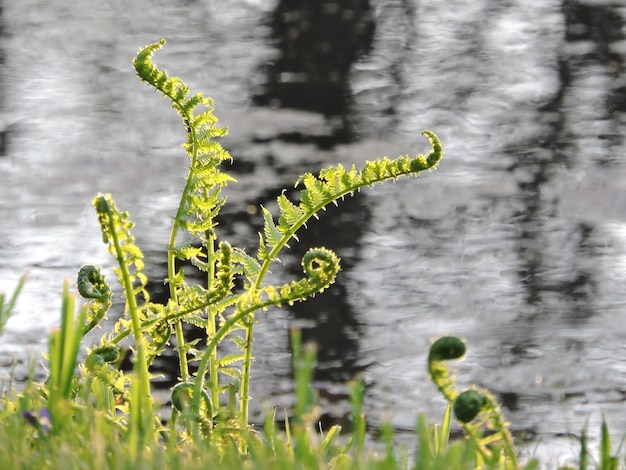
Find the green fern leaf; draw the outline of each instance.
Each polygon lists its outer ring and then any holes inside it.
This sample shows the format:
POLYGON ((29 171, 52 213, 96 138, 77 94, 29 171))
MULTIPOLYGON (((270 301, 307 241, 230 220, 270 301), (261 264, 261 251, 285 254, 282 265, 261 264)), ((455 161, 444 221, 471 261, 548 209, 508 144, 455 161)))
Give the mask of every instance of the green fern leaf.
POLYGON ((246 345, 246 342, 244 338, 237 336, 233 336, 229 339, 241 350, 245 350, 244 349, 246 345))
POLYGON ((351 195, 363 187, 388 180, 394 180, 403 175, 417 175, 421 171, 435 167, 442 157, 443 153, 439 138, 430 131, 426 130, 421 133, 430 140, 432 149, 428 156, 421 155, 411 158, 405 155, 392 160, 386 157, 367 162, 360 172, 353 165, 348 171, 341 165, 332 166, 321 170, 318 176, 308 173, 303 174, 297 181, 296 186, 305 186, 300 192, 300 200, 298 205, 288 200, 284 194, 279 195, 277 199, 280 211, 278 228, 274 225, 273 221, 264 208, 263 215, 265 223, 264 236, 260 241, 259 260, 265 263, 271 262, 280 249, 285 246, 290 238, 296 238, 296 232, 312 217, 317 217, 318 212, 325 209, 331 203, 335 204, 346 195, 351 195))
POLYGON ((276 226, 272 216, 270 212, 266 208, 262 206, 261 208, 263 213, 264 223, 264 232, 266 244, 270 247, 272 247, 279 243, 283 235, 276 226))
POLYGON ((184 319, 186 323, 195 326, 199 328, 206 328, 207 324, 207 319, 201 317, 197 315, 187 315, 184 319))
POLYGON ((130 231, 134 225, 129 219, 128 213, 119 211, 116 206, 110 194, 100 194, 94 198, 93 204, 97 212, 104 241, 107 243, 109 252, 116 258, 119 267, 113 269, 118 276, 121 285, 125 287, 124 294, 127 300, 131 296, 135 297, 141 293, 146 304, 149 300, 149 295, 146 289, 147 277, 142 271, 144 266, 142 251, 136 246, 134 237, 130 231), (124 277, 125 270, 132 289, 128 289, 124 277))
POLYGON ((229 354, 221 357, 218 362, 219 366, 222 367, 230 365, 236 362, 241 362, 244 358, 245 357, 241 354, 229 354))
POLYGON ((243 274, 249 282, 252 282, 255 277, 259 274, 261 267, 257 259, 247 254, 244 250, 239 248, 235 248, 232 255, 234 263, 235 263, 241 267, 240 271, 238 271, 238 274, 243 274))
POLYGON ((222 368, 219 368, 218 371, 220 373, 228 376, 238 380, 239 379, 241 378, 241 373, 240 369, 236 368, 233 368, 226 367, 222 368))
MULTIPOLYGON (((299 224, 302 219, 307 217, 306 216, 305 212, 299 207, 291 202, 283 193, 277 199, 278 205, 280 210, 280 214, 278 228, 281 233, 285 233, 292 227, 299 224)), ((297 236, 293 233, 292 237, 297 240, 298 240, 297 236)))

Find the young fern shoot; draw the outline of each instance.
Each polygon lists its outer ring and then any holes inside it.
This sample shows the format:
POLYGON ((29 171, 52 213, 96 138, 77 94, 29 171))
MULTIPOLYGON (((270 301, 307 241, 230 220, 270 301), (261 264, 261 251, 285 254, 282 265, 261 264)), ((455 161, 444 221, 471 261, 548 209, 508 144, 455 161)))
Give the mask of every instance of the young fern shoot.
MULTIPOLYGON (((204 364, 209 363, 212 398, 217 402, 220 388, 217 373, 219 366, 216 349, 219 339, 238 326, 243 326, 245 333, 240 380, 240 424, 246 427, 248 420, 248 400, 254 313, 258 308, 304 299, 323 289, 333 280, 338 268, 338 259, 327 250, 311 250, 302 262, 307 276, 302 282, 278 288, 264 285, 265 277, 271 265, 291 238, 296 238, 296 232, 321 210, 349 194, 353 194, 362 187, 422 171, 434 167, 442 157, 442 148, 436 136, 431 131, 423 131, 431 141, 432 151, 428 156, 420 155, 415 157, 403 156, 393 160, 384 158, 369 162, 360 171, 354 167, 347 169, 340 165, 324 169, 316 176, 310 173, 302 175, 297 184, 302 186, 299 203, 293 203, 283 193, 278 198, 279 215, 277 224, 267 209, 263 208, 264 229, 260 241, 256 259, 239 250, 234 250, 233 262, 238 264, 236 270, 243 273, 248 280, 247 291, 244 295, 231 294, 226 296, 234 301, 238 296, 226 330, 222 324, 219 336, 214 319, 221 310, 213 305, 207 306, 207 331, 210 340, 207 349, 202 357, 197 379, 203 379, 204 364), (317 270, 313 269, 310 259, 314 259, 319 267, 329 267, 324 273, 334 272, 320 283, 315 283, 317 270)), ((172 301, 177 304, 180 291, 185 289, 181 271, 175 272, 174 258, 188 259, 198 266, 207 267, 209 294, 215 287, 215 217, 225 200, 219 196, 221 189, 234 179, 219 169, 219 163, 232 157, 212 138, 225 135, 226 130, 216 125, 217 120, 212 113, 212 101, 199 93, 189 98, 189 88, 180 78, 169 76, 152 63, 153 54, 164 45, 166 41, 162 40, 144 48, 136 57, 134 64, 139 77, 158 90, 171 101, 171 105, 181 117, 187 132, 187 142, 184 146, 191 160, 187 183, 176 215, 169 246, 168 271, 172 301), (176 236, 179 229, 184 229, 201 241, 205 249, 206 262, 198 262, 201 253, 197 248, 176 246, 176 236), (196 114, 197 106, 202 106, 204 110, 196 114)), ((181 359, 181 374, 184 380, 188 375, 181 359)), ((196 382, 196 391, 201 392, 201 380, 196 382)), ((196 393, 194 404, 199 405, 200 393, 196 393)), ((177 336, 180 329, 180 320, 177 320, 177 336)), ((182 333, 177 340, 182 343, 182 333)), ((213 403, 215 409, 219 403, 213 403)))
MULTIPOLYGON (((138 76, 164 96, 182 119, 187 137, 184 147, 190 161, 187 178, 173 222, 167 248, 167 279, 170 296, 167 306, 151 303, 145 290, 147 279, 143 273, 142 255, 130 234, 131 224, 126 213, 118 211, 110 195, 99 195, 94 201, 102 227, 103 239, 118 262, 117 271, 125 291, 126 308, 131 320, 123 317, 115 325, 113 334, 103 337, 100 346, 91 352, 88 367, 114 396, 129 396, 125 381, 109 374, 111 360, 101 355, 102 351, 117 350, 120 341, 131 334, 134 338, 137 355, 136 373, 141 379, 131 396, 148 394, 148 369, 152 361, 167 345, 173 333, 176 337, 180 368, 180 382, 172 391, 173 410, 171 432, 181 423, 184 430, 180 437, 208 438, 221 432, 231 433, 233 426, 243 429, 248 427, 248 409, 253 330, 256 311, 304 300, 326 289, 333 283, 340 268, 340 261, 336 254, 325 248, 310 248, 302 258, 303 278, 280 285, 266 284, 266 275, 291 238, 297 239, 297 231, 329 205, 368 186, 407 175, 413 175, 436 166, 442 156, 442 148, 437 136, 428 130, 421 133, 430 140, 432 150, 428 155, 402 156, 395 159, 383 158, 368 162, 362 169, 331 166, 316 174, 305 173, 295 185, 300 188, 298 201, 293 202, 281 193, 277 199, 279 211, 276 218, 266 209, 262 208, 264 228, 259 235, 259 248, 254 256, 216 237, 216 218, 225 201, 220 191, 235 179, 220 169, 221 163, 232 158, 214 138, 226 135, 227 130, 217 125, 212 100, 199 93, 190 96, 189 88, 179 77, 172 77, 155 66, 152 55, 166 43, 162 40, 142 49, 132 61, 138 76), (207 338, 204 350, 184 341, 183 324, 204 328, 207 338), (177 267, 177 261, 187 261, 206 275, 206 285, 188 285, 183 270, 177 267), (221 355, 219 346, 226 340, 232 341, 240 353, 221 355), (234 290, 234 278, 238 275, 244 279, 244 289, 234 290), (188 359, 198 361, 198 371, 191 375, 188 359), (182 232, 192 236, 192 242, 178 242, 182 232)), ((96 267, 85 267, 79 277, 80 291, 90 300, 87 332, 105 316, 110 304, 111 291, 96 267)), ((147 407, 131 416, 131 429, 146 429, 151 410, 147 407)), ((156 423, 152 432, 159 433, 156 423)), ((242 440, 239 448, 246 448, 242 440)))

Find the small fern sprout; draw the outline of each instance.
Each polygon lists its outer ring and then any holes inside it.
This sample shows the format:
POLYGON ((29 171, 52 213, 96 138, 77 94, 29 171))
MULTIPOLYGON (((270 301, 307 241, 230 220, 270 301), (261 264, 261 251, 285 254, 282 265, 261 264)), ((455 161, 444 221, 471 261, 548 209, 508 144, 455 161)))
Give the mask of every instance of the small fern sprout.
POLYGON ((180 382, 172 388, 170 396, 172 405, 175 413, 179 413, 184 417, 196 421, 204 422, 203 429, 210 429, 212 426, 213 409, 210 397, 204 388, 201 389, 201 406, 199 415, 194 415, 193 398, 195 384, 192 382, 180 382))
POLYGON ((96 354, 101 356, 105 362, 110 363, 114 363, 119 359, 120 355, 120 347, 115 345, 105 345, 97 348, 92 351, 92 354, 96 354))
POLYGON ((444 361, 460 359, 465 355, 466 349, 465 343, 457 337, 453 336, 443 336, 436 340, 432 345, 429 352, 428 361, 428 370, 432 380, 449 403, 453 403, 458 394, 454 387, 455 382, 454 378, 450 376, 448 367, 444 361))
POLYGON ((98 268, 92 265, 88 265, 82 267, 79 271, 77 278, 77 288, 80 295, 85 298, 98 299, 102 298, 105 295, 110 295, 110 290, 98 268))
POLYGON ((473 388, 460 393, 455 388, 455 378, 450 375, 445 361, 463 358, 466 352, 466 344, 460 339, 453 336, 445 336, 438 339, 432 344, 428 358, 428 369, 432 380, 452 408, 455 416, 463 429, 464 434, 477 444, 477 451, 485 462, 496 462, 502 452, 509 461, 514 463, 513 468, 517 468, 517 458, 513 441, 510 431, 496 400, 488 390, 473 388), (483 438, 484 430, 489 431, 489 435, 483 438))
POLYGON ((90 353, 85 360, 85 366, 89 371, 93 372, 104 366, 106 362, 102 356, 102 355, 98 354, 90 353))
POLYGON ((456 399, 453 406, 454 415, 461 423, 468 423, 475 419, 484 408, 488 401, 484 395, 480 393, 481 392, 472 388, 461 393, 456 399))
POLYGON ((114 363, 120 358, 120 348, 115 345, 105 345, 96 348, 90 352, 85 360, 85 367, 90 371, 95 371, 106 364, 114 363))
POLYGON ((313 284, 317 285, 320 291, 333 282, 338 271, 339 259, 335 253, 325 248, 312 248, 306 252, 302 259, 302 264, 303 270, 306 275, 313 284))
POLYGON ((437 339, 432 345, 429 352, 429 362, 434 361, 454 360, 462 358, 466 352, 466 345, 462 340, 454 336, 444 336, 437 339))
POLYGON ((111 300, 112 292, 109 285, 106 281, 104 276, 100 271, 100 269, 92 265, 87 265, 80 268, 77 278, 77 290, 82 297, 90 300, 87 305, 87 323, 84 327, 82 332, 83 336, 93 329, 106 315, 112 304, 111 300))

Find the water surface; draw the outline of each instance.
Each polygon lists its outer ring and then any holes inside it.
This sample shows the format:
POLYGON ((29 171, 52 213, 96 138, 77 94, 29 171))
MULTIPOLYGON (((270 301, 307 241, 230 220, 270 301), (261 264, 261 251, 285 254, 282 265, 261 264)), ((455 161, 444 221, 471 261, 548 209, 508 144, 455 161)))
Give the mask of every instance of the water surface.
POLYGON ((119 206, 132 212, 138 243, 145 251, 151 276, 161 278, 170 216, 176 206, 186 168, 179 144, 185 136, 174 112, 134 77, 130 60, 141 46, 164 37, 169 41, 156 62, 216 100, 216 112, 232 132, 224 142, 236 159, 231 171, 241 184, 230 188, 220 234, 253 250, 260 217, 248 214, 250 206, 267 205, 300 174, 326 164, 359 162, 379 156, 428 151, 421 129, 433 129, 444 142, 445 158, 437 171, 367 190, 309 227, 278 277, 295 277, 299 253, 310 243, 335 247, 346 265, 336 285, 313 303, 264 315, 257 329, 253 394, 257 406, 263 398, 289 405, 291 386, 287 326, 296 320, 321 346, 317 382, 329 420, 346 415, 345 382, 359 373, 367 380, 367 414, 374 426, 389 415, 398 429, 412 429, 417 412, 425 411, 436 421, 444 406, 425 375, 425 359, 432 338, 453 333, 469 340, 469 357, 459 367, 459 383, 487 386, 502 400, 514 430, 538 439, 542 456, 565 459, 575 456, 577 443, 566 436, 589 424, 593 439, 603 410, 616 437, 625 430, 624 395, 626 243, 624 124, 626 105, 624 20, 626 9, 620 2, 531 0, 502 2, 413 0, 324 2, 232 1, 85 1, 43 2, 24 0, 3 5, 2 67, 0 189, 0 290, 8 292, 25 271, 29 281, 0 344, 0 366, 8 367, 15 356, 24 365, 29 353, 45 350, 48 331, 57 324, 62 280, 87 262, 111 268, 90 204, 97 192, 112 192, 119 206))

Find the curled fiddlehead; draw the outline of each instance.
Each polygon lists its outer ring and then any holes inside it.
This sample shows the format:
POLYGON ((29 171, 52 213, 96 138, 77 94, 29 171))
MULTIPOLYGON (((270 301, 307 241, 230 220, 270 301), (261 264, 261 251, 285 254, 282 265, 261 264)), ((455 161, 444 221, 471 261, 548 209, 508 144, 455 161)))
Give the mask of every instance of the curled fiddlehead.
POLYGON ((517 462, 517 458, 512 437, 502 413, 496 400, 489 391, 473 387, 460 393, 454 388, 455 380, 450 375, 445 361, 460 359, 466 354, 466 346, 464 342, 455 336, 442 336, 431 345, 428 358, 428 368, 431 378, 453 410, 455 416, 460 423, 466 435, 471 436, 478 446, 478 450, 485 461, 496 462, 502 451, 511 462, 517 462), (487 429, 496 435, 482 437, 482 429, 487 429))
POLYGON ((448 367, 445 361, 460 359, 466 354, 466 347, 464 342, 455 336, 445 336, 437 339, 431 346, 428 358, 428 370, 432 380, 446 399, 451 403, 455 400, 458 393, 454 388, 454 378, 450 376, 448 367))
POLYGON ((106 364, 114 363, 120 358, 120 347, 116 345, 104 345, 99 347, 98 347, 91 351, 85 360, 85 365, 88 370, 95 371, 106 364))
POLYGON ((77 278, 77 288, 80 295, 85 298, 98 299, 106 295, 110 295, 110 290, 98 268, 92 265, 84 266, 79 270, 77 278))
POLYGON ((454 402, 453 409, 456 418, 463 423, 468 423, 475 419, 484 408, 487 403, 486 397, 480 392, 474 389, 469 389, 459 394, 454 402))
POLYGON ((324 248, 311 248, 304 255, 301 263, 305 277, 279 286, 268 286, 241 296, 238 306, 238 310, 247 310, 256 303, 263 308, 272 305, 292 304, 297 301, 303 300, 325 290, 329 286, 333 283, 340 268, 340 258, 331 250, 324 248))
MULTIPOLYGON (((251 290, 241 295, 235 307, 235 312, 228 317, 213 336, 201 356, 194 393, 193 412, 199 413, 201 392, 203 380, 197 380, 203 378, 207 370, 209 358, 221 340, 239 324, 246 326, 250 323, 252 314, 259 310, 264 310, 271 306, 279 306, 284 303, 292 304, 297 301, 301 301, 324 290, 333 283, 340 268, 340 258, 333 252, 325 248, 311 248, 303 255, 302 264, 305 277, 280 286, 269 286, 257 291, 251 290)), ((244 360, 241 374, 242 382, 246 381, 250 374, 246 370, 248 362, 244 360)), ((246 398, 241 399, 245 402, 246 398)))
POLYGON ((87 315, 87 324, 83 329, 83 336, 93 329, 105 317, 112 303, 111 298, 112 293, 109 286, 99 268, 92 265, 82 266, 77 277, 77 290, 82 297, 89 299, 87 315))

